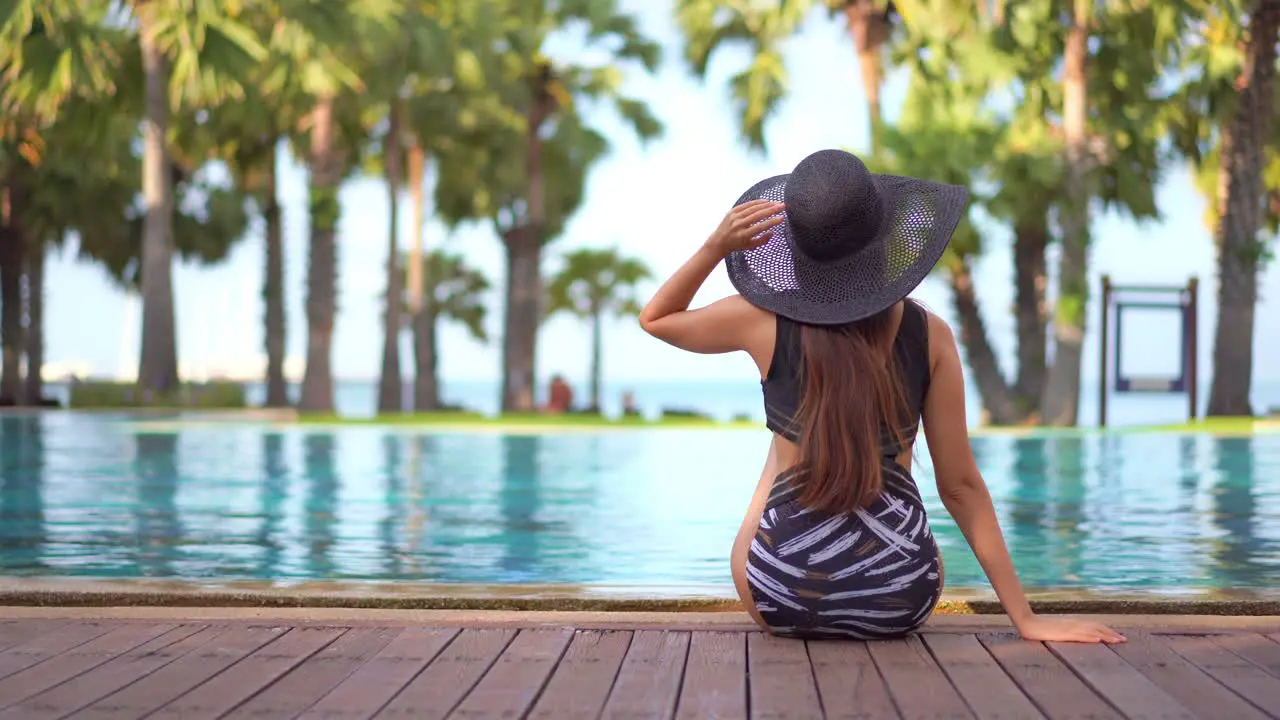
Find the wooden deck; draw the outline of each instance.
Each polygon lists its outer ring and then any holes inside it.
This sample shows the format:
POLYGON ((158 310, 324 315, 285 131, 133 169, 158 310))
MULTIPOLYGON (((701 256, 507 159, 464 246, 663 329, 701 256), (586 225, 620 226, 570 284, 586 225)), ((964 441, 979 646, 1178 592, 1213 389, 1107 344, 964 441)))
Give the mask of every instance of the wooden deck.
POLYGON ((0 619, 0 719, 303 718, 342 720, 361 718, 564 719, 764 718, 1215 718, 1242 720, 1280 716, 1280 633, 1251 629, 1125 627, 1131 642, 1117 647, 1029 643, 999 629, 950 625, 900 642, 793 642, 739 629, 671 630, 651 624, 619 629, 469 623, 464 628, 370 621, 93 619, 40 617, 0 619))

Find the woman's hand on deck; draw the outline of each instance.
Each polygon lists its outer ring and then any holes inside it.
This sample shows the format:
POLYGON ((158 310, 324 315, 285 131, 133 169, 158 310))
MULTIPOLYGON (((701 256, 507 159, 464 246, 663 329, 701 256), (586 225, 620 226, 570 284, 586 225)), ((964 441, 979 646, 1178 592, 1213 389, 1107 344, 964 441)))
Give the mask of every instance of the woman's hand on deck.
POLYGON ((1093 621, 1070 618, 1053 618, 1034 615, 1018 624, 1017 628, 1023 639, 1037 641, 1062 642, 1103 643, 1111 644, 1127 642, 1127 638, 1103 624, 1093 621))
POLYGON ((707 240, 707 246, 722 257, 736 251, 758 248, 768 242, 772 235, 772 228, 784 221, 785 204, 779 202, 760 200, 754 200, 735 207, 725 217, 719 226, 707 240))

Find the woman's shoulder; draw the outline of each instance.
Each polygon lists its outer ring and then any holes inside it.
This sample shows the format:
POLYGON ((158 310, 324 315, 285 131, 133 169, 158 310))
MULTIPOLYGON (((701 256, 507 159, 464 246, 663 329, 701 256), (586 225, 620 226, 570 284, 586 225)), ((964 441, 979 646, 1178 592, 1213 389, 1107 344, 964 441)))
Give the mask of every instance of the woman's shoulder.
POLYGON ((739 294, 732 294, 717 302, 725 308, 724 320, 735 329, 735 334, 740 336, 741 346, 752 356, 763 373, 770 365, 774 354, 780 316, 770 311, 755 305, 739 294))
POLYGON ((766 327, 772 329, 777 317, 773 312, 760 307, 753 304, 740 294, 733 294, 725 297, 716 303, 722 307, 721 319, 729 321, 741 328, 748 334, 754 334, 758 329, 766 327))
POLYGON ((906 302, 909 307, 914 308, 917 313, 923 317, 931 340, 935 337, 949 338, 953 335, 951 326, 946 320, 919 301, 909 297, 906 302))
POLYGON ((921 303, 909 298, 908 303, 914 307, 923 316, 925 325, 930 369, 931 373, 936 372, 939 363, 957 352, 957 344, 952 327, 945 319, 921 303))

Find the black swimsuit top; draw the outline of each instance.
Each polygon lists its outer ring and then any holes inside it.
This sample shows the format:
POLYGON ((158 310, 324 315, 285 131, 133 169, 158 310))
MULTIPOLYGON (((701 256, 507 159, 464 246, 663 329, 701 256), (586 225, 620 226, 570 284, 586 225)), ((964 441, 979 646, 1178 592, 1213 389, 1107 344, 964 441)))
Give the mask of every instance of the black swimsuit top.
MULTIPOLYGON (((799 441, 800 429, 795 419, 803 393, 801 372, 803 365, 799 323, 776 315, 776 336, 774 352, 769 371, 762 383, 767 428, 793 442, 799 441)), ((904 442, 912 442, 918 427, 930 381, 927 311, 909 298, 905 303, 894 345, 894 360, 903 383, 909 413, 902 418, 904 442)), ((882 432, 883 454, 894 458, 903 451, 886 428, 882 432)))

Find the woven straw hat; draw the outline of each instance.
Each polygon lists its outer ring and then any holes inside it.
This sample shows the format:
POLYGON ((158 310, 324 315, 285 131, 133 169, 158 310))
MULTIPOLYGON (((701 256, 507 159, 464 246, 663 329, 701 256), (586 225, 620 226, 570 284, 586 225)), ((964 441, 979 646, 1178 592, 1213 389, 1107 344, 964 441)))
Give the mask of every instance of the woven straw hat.
POLYGON ((968 193, 964 187, 911 178, 870 173, 859 157, 841 150, 823 150, 806 157, 791 173, 762 180, 743 193, 735 205, 761 199, 786 202, 785 217, 766 244, 755 249, 733 252, 725 259, 729 276, 736 290, 752 304, 801 323, 824 325, 844 324, 877 314, 893 306, 918 286, 940 259, 967 207, 968 193))

